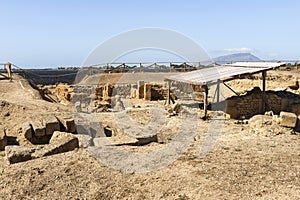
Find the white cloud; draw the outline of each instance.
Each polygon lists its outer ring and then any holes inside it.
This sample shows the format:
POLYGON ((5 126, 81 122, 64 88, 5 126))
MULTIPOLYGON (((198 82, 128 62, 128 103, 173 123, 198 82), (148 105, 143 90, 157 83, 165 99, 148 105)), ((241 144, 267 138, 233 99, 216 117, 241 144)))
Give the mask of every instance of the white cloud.
POLYGON ((254 52, 254 50, 250 48, 244 47, 240 47, 242 48, 231 48, 223 49, 222 51, 225 53, 249 53, 254 52))
POLYGON ((213 55, 211 56, 220 56, 228 54, 239 53, 257 53, 257 51, 253 49, 246 47, 242 47, 240 48, 228 48, 220 50, 217 50, 211 51, 209 52, 213 55))

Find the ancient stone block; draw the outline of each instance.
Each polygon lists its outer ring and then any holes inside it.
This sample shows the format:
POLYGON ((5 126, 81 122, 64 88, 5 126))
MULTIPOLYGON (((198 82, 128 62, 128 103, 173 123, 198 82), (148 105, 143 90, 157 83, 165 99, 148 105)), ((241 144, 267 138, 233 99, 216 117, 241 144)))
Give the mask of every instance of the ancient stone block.
POLYGON ((291 105, 291 112, 296 114, 297 116, 300 115, 300 104, 293 104, 295 105, 291 105))
POLYGON ((236 119, 239 118, 240 114, 239 109, 236 108, 238 107, 228 107, 230 106, 226 107, 226 113, 230 115, 230 118, 236 119))
POLYGON ((6 145, 7 147, 7 137, 4 131, 0 131, 0 150, 4 150, 5 148, 6 145))
POLYGON ((248 124, 251 126, 256 127, 260 127, 264 125, 271 125, 273 120, 273 117, 272 116, 262 115, 256 115, 252 117, 248 120, 248 124))
POLYGON ((144 97, 144 81, 138 81, 137 84, 137 94, 136 95, 138 99, 143 99, 144 97))
POLYGON ((86 148, 93 145, 93 140, 91 136, 87 135, 79 134, 75 134, 77 135, 73 135, 78 138, 79 146, 81 148, 86 148))
POLYGON ((296 126, 297 118, 296 114, 288 112, 286 112, 282 111, 281 113, 280 111, 280 125, 283 126, 293 128, 296 126))
POLYGON ((102 93, 103 98, 107 98, 112 96, 113 88, 113 86, 107 83, 104 87, 102 93))
POLYGON ((62 153, 74 150, 74 149, 79 147, 79 145, 78 138, 76 137, 71 133, 56 131, 55 131, 52 136, 50 140, 49 145, 45 145, 44 148, 40 149, 41 150, 35 151, 32 155, 32 157, 37 158, 45 156, 48 156, 60 153, 62 153))
POLYGON ((152 101, 151 100, 151 90, 152 86, 149 84, 145 84, 144 87, 144 100, 152 101))
POLYGON ((289 104, 289 100, 285 98, 284 98, 282 99, 281 100, 281 106, 280 110, 282 111, 286 111, 289 104))
POLYGON ((10 164, 27 161, 28 160, 32 159, 31 153, 32 154, 35 150, 35 148, 26 147, 22 146, 12 145, 14 146, 6 146, 5 149, 5 154, 7 159, 9 163, 10 164))
POLYGON ((43 123, 46 129, 45 128, 45 133, 46 135, 50 135, 53 134, 54 131, 58 131, 60 130, 60 126, 58 121, 56 117, 54 116, 48 116, 43 119, 43 123))
POLYGON ((30 123, 26 122, 22 124, 22 133, 23 133, 25 138, 29 140, 31 139, 33 135, 33 131, 30 123))
POLYGON ((133 98, 137 98, 137 94, 136 96, 137 93, 137 90, 133 88, 131 88, 131 93, 130 97, 133 98))
POLYGON ((232 99, 228 99, 230 100, 226 100, 226 106, 231 107, 235 106, 235 104, 239 101, 232 99))
POLYGON ((38 121, 36 121, 32 123, 32 127, 34 132, 34 136, 38 137, 45 136, 45 130, 46 130, 44 125, 40 122, 38 121))
POLYGON ((65 117, 57 116, 57 118, 61 125, 61 130, 64 131, 71 133, 77 132, 76 131, 75 122, 73 118, 69 117, 65 117))
POLYGON ((125 109, 123 102, 122 103, 121 99, 119 95, 116 95, 115 100, 116 100, 114 108, 115 111, 121 111, 125 109))

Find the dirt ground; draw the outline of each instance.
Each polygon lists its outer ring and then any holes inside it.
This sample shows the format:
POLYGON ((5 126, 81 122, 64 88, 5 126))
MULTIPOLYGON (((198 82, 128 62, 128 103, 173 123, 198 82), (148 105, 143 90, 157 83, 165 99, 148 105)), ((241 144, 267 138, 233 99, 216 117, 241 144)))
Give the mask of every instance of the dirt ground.
MULTIPOLYGON (((187 131, 182 134, 194 134, 188 150, 180 155, 178 159, 166 166, 145 173, 133 172, 126 173, 119 169, 113 168, 97 159, 86 149, 80 148, 73 151, 10 165, 6 161, 4 150, 0 152, 0 199, 300 199, 300 135, 294 133, 291 129, 283 128, 279 131, 272 125, 263 126, 258 131, 246 124, 240 125, 234 123, 231 119, 223 120, 213 119, 204 121, 199 118, 190 118, 189 124, 197 124, 197 128, 193 132, 187 131), (199 156, 199 152, 206 144, 213 149, 203 156, 199 156), (209 136, 210 132, 217 134, 209 136), (208 137, 214 139, 209 142, 208 137)), ((5 127, 12 143, 17 142, 22 145, 30 145, 17 132, 18 127, 24 122, 41 118, 48 114, 72 114, 71 108, 57 103, 48 102, 21 77, 15 76, 14 81, 0 80, 0 114, 1 119, 0 124, 1 132, 5 127)), ((176 133, 180 130, 180 115, 166 118, 166 124, 158 135, 159 143, 153 143, 143 146, 118 146, 126 151, 145 153, 161 149, 172 143, 176 133)), ((268 78, 267 89, 284 88, 292 84, 300 75, 298 71, 270 71, 268 78)), ((235 91, 241 93, 261 84, 261 80, 254 79, 238 79, 228 83, 235 91)), ((102 121, 105 125, 114 126, 114 115, 110 113, 97 113, 96 118, 102 121)), ((143 111, 140 117, 135 111, 131 112, 132 120, 143 119, 146 125, 149 121, 148 112, 143 111)), ((162 102, 138 102, 134 102, 140 105, 145 109, 150 104, 158 104, 162 102)), ((224 96, 232 96, 232 92, 225 89, 224 96)), ((118 134, 111 141, 117 140, 118 134)), ((157 82, 163 79, 159 77, 157 82)))

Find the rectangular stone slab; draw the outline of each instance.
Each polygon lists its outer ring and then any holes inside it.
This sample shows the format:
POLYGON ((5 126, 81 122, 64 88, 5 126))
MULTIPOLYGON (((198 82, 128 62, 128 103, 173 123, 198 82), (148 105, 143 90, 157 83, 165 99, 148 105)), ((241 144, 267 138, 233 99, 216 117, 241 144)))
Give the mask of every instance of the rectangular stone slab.
POLYGON ((288 112, 286 112, 282 111, 281 113, 280 111, 280 125, 283 126, 293 128, 296 126, 297 118, 296 114, 288 112))
POLYGON ((72 133, 76 132, 75 122, 73 118, 69 117, 65 117, 57 116, 58 121, 60 122, 63 127, 61 128, 65 129, 60 131, 64 131, 72 133))
POLYGON ((26 122, 22 124, 22 133, 23 133, 25 138, 29 140, 31 139, 33 135, 33 131, 30 123, 26 122))
POLYGON ((36 121, 32 123, 32 127, 34 132, 34 136, 38 137, 45 136, 45 132, 46 128, 45 127, 41 122, 37 121, 36 121))
POLYGON ((54 131, 60 131, 60 127, 59 122, 55 116, 48 116, 43 119, 43 123, 46 129, 45 132, 46 135, 50 135, 53 134, 54 131))
POLYGON ((0 150, 4 150, 5 146, 7 146, 7 138, 5 133, 3 132, 5 131, 0 131, 0 150))

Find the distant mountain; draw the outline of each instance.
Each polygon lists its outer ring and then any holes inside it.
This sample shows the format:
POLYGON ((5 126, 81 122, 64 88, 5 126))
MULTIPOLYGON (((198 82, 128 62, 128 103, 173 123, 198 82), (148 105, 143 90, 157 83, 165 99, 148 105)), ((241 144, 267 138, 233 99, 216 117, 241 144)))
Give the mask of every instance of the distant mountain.
POLYGON ((255 56, 250 53, 235 53, 237 54, 233 54, 217 57, 213 59, 214 61, 220 64, 231 63, 231 62, 246 61, 250 62, 251 61, 260 61, 262 60, 255 56))

